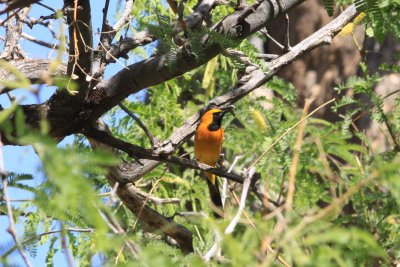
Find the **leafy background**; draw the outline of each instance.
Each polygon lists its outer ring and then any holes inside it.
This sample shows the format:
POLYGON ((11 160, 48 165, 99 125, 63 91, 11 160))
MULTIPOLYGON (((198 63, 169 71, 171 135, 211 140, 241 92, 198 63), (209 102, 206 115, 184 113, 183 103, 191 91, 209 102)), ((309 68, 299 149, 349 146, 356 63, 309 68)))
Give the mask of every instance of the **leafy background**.
MULTIPOLYGON (((167 198, 179 197, 181 203, 152 206, 159 212, 174 219, 195 233, 195 252, 187 255, 168 245, 162 237, 149 233, 121 203, 110 195, 111 189, 104 177, 107 167, 117 165, 120 160, 106 151, 92 152, 86 139, 78 135, 59 145, 47 137, 46 122, 42 123, 41 131, 33 131, 25 126, 23 114, 15 107, 18 123, 14 126, 7 122, 7 109, 0 114, 0 125, 5 132, 15 127, 19 144, 33 144, 40 162, 30 163, 36 168, 30 173, 22 173, 18 168, 7 177, 12 197, 30 200, 13 205, 20 237, 31 258, 43 258, 47 266, 59 266, 65 262, 62 244, 65 239, 78 266, 106 264, 154 266, 208 266, 202 258, 214 242, 216 232, 223 236, 221 242, 222 256, 212 261, 211 265, 233 266, 278 265, 277 254, 267 253, 269 243, 289 265, 304 266, 388 266, 400 264, 400 158, 399 153, 400 101, 398 96, 394 109, 388 113, 383 112, 384 96, 375 94, 374 87, 381 78, 380 74, 370 73, 365 63, 360 62, 361 74, 334 88, 339 93, 352 89, 355 95, 340 97, 331 107, 333 111, 346 113, 342 121, 330 122, 316 118, 309 118, 304 128, 303 142, 298 163, 293 162, 298 127, 286 134, 255 167, 261 178, 260 184, 273 200, 280 202, 286 197, 288 177, 293 164, 297 164, 296 188, 292 210, 271 213, 267 205, 250 193, 246 203, 246 213, 232 235, 222 235, 238 208, 233 195, 229 193, 223 221, 212 218, 207 189, 198 172, 164 163, 141 179, 136 185, 143 191, 151 191, 156 197, 167 198), (380 154, 373 151, 365 134, 352 127, 352 119, 362 112, 393 131, 388 138, 392 148, 380 154), (107 223, 111 220, 117 221, 128 232, 122 235, 114 234, 107 223), (140 252, 133 254, 124 249, 126 240, 130 240, 138 246, 140 252), (367 95, 371 101, 367 105, 358 98, 360 94, 367 95), (193 210, 198 216, 183 216, 178 214, 193 210)), ((221 55, 204 65, 177 78, 146 90, 140 94, 129 98, 123 103, 136 113, 158 139, 163 140, 210 99, 228 90, 236 81, 243 68, 239 63, 221 55)), ((267 85, 277 95, 272 99, 248 97, 236 103, 235 116, 227 115, 224 121, 225 133, 223 166, 229 167, 236 157, 241 156, 234 169, 239 172, 245 169, 277 139, 302 118, 302 108, 297 106, 297 92, 292 84, 275 77, 267 85), (265 109, 265 102, 271 102, 273 109, 265 109)), ((136 30, 151 27, 160 39, 159 50, 175 49, 167 26, 175 20, 174 14, 159 1, 135 1, 134 14, 136 30)), ((388 35, 400 38, 399 21, 394 19, 398 14, 400 3, 396 1, 365 1, 363 9, 367 15, 363 21, 367 34, 381 41, 388 35)), ((129 142, 150 148, 148 139, 134 121, 117 107, 104 116, 114 135, 129 142)), ((16 248, 10 238, 1 238, 0 253, 3 264, 18 264, 16 248)), ((131 60, 138 60, 153 52, 154 46, 131 51, 131 60)), ((220 6, 213 12, 212 23, 233 11, 233 7, 220 6)), ((194 144, 190 141, 176 153, 192 158, 194 144)), ((251 57, 256 50, 247 40, 237 47, 251 57)), ((184 14, 191 13, 197 1, 187 1, 184 14)), ((389 73, 399 73, 399 66, 381 65, 389 73)), ((7 165, 10 160, 12 147, 3 151, 7 165)), ((233 189, 239 196, 242 188, 236 185, 233 189)), ((0 211, 6 214, 5 203, 1 202, 0 211)), ((7 224, 2 215, 1 226, 7 224)))

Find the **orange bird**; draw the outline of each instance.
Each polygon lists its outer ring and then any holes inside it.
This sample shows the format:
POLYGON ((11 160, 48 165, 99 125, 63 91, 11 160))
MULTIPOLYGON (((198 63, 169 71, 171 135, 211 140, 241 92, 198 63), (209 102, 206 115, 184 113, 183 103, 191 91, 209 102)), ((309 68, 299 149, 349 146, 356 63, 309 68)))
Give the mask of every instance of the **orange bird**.
MULTIPOLYGON (((215 167, 220 156, 223 141, 224 131, 221 125, 223 117, 226 113, 233 110, 234 106, 229 106, 221 109, 213 109, 209 110, 202 115, 200 122, 195 134, 194 151, 196 161, 215 167)), ((210 173, 204 172, 206 177, 211 199, 215 206, 222 209, 222 203, 216 176, 210 173)))

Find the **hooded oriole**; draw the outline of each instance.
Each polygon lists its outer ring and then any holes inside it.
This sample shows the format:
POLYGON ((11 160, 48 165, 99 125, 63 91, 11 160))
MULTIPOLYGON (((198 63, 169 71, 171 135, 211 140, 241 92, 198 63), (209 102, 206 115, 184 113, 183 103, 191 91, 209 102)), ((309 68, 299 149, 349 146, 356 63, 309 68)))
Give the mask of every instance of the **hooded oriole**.
MULTIPOLYGON (((218 109, 210 109, 201 116, 200 123, 195 133, 194 152, 196 161, 215 167, 220 155, 223 141, 224 131, 221 125, 223 117, 227 112, 232 110, 234 106, 227 106, 229 107, 218 109)), ((210 173, 204 172, 206 177, 211 199, 214 205, 219 208, 222 208, 222 203, 217 180, 215 175, 210 173)))

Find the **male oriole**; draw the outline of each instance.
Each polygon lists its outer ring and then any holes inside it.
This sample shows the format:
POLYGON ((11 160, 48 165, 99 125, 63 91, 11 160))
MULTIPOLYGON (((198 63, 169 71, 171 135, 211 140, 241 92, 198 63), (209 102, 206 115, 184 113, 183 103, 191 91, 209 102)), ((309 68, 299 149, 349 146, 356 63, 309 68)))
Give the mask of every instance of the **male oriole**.
MULTIPOLYGON (((195 133, 194 152, 196 161, 215 167, 219 158, 221 151, 223 141, 224 131, 221 125, 223 117, 227 112, 232 110, 234 106, 230 106, 220 109, 210 109, 201 116, 200 123, 195 133)), ((205 172, 204 174, 207 178, 207 182, 212 202, 217 208, 222 208, 222 202, 218 186, 218 182, 216 176, 213 174, 205 172)))

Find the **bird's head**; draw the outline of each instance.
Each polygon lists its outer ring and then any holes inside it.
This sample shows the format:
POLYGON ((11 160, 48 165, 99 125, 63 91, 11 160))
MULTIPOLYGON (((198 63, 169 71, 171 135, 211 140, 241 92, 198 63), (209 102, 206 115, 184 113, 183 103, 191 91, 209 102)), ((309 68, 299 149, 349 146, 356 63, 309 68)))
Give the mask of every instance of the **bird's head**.
POLYGON ((204 123, 208 125, 208 129, 211 131, 215 131, 221 128, 221 126, 222 120, 225 114, 234 110, 234 106, 230 104, 230 106, 219 108, 211 109, 204 113, 201 118, 201 123, 204 123))

